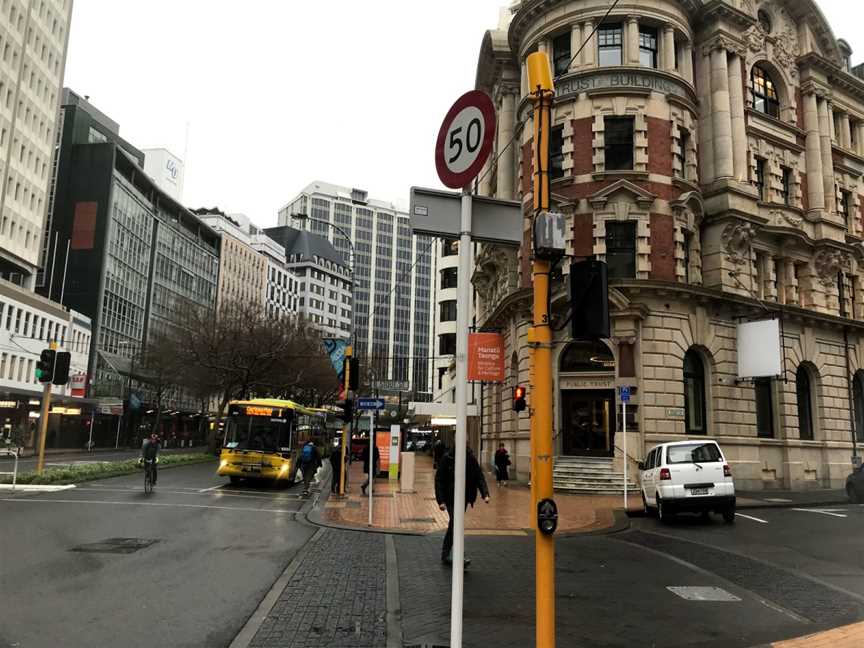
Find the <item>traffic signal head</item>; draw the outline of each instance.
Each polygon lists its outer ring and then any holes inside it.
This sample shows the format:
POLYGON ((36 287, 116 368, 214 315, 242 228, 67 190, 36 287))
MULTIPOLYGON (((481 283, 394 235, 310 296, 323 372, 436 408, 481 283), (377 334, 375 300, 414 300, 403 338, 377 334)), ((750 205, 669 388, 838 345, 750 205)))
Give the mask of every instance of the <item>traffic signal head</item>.
MULTIPOLYGON (((45 383, 52 382, 54 372, 54 368, 56 356, 56 351, 49 349, 44 349, 41 353, 36 365, 35 375, 40 382, 45 383)), ((67 374, 68 372, 68 365, 67 367, 67 374)))
POLYGON ((349 422, 353 420, 354 407, 354 403, 352 399, 346 399, 342 404, 343 411, 341 417, 345 422, 349 422))
POLYGON ((348 377, 347 386, 348 390, 355 391, 359 389, 359 375, 360 371, 359 366, 359 358, 354 357, 347 358, 348 377))
POLYGON ((526 388, 523 386, 516 386, 513 391, 513 410, 518 412, 526 409, 526 388))
POLYGON ((69 380, 69 374, 71 358, 70 352, 64 352, 56 352, 53 376, 53 385, 65 385, 69 380))

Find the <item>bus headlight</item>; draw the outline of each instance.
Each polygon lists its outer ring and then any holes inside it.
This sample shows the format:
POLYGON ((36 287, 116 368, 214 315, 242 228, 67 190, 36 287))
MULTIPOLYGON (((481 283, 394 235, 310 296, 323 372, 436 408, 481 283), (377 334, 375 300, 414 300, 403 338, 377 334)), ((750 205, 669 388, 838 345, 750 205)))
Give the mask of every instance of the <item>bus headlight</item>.
POLYGON ((220 461, 220 468, 223 468, 227 466, 228 465, 228 461, 224 459, 220 461))
POLYGON ((289 466, 287 463, 284 463, 279 470, 280 474, 284 474, 288 470, 289 466))

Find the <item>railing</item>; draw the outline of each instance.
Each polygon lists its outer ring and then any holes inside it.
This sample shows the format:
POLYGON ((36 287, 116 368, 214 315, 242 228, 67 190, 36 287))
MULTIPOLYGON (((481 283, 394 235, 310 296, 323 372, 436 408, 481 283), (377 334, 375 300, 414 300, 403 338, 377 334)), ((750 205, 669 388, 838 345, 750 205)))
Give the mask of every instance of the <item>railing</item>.
POLYGON ((12 475, 12 490, 14 491, 16 487, 18 466, 18 450, 9 448, 0 448, 0 455, 13 456, 14 458, 14 466, 13 471, 0 471, 0 475, 12 475))

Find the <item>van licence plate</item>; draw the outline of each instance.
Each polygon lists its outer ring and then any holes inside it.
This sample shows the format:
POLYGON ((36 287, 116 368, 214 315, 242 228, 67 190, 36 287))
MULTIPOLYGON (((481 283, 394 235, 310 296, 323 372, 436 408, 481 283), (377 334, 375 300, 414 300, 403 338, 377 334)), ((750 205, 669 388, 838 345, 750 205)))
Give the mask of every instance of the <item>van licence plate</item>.
POLYGON ((708 495, 709 493, 709 489, 707 488, 694 488, 690 489, 690 496, 703 495, 708 495))

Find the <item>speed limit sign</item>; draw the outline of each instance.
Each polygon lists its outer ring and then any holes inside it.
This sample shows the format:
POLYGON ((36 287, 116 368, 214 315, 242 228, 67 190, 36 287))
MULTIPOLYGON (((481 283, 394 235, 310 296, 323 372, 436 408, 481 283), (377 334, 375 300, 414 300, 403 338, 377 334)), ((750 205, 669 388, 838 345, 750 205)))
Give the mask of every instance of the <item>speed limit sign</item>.
POLYGON ((495 110, 492 101, 486 93, 475 90, 462 95, 453 105, 444 119, 438 135, 435 152, 436 167, 439 177, 443 184, 451 188, 462 188, 469 184, 479 173, 491 152, 495 133, 495 110))

